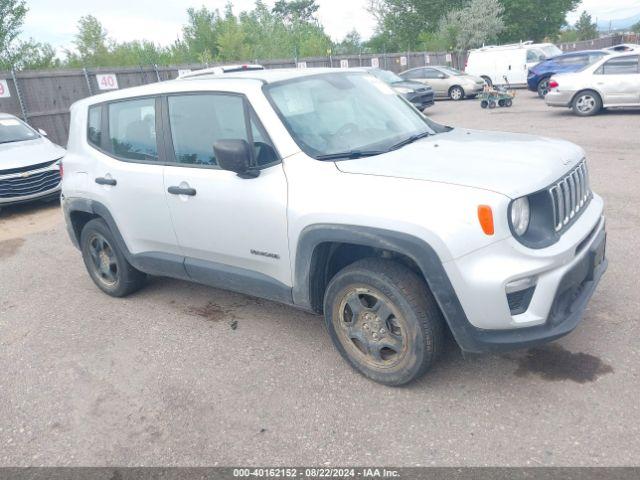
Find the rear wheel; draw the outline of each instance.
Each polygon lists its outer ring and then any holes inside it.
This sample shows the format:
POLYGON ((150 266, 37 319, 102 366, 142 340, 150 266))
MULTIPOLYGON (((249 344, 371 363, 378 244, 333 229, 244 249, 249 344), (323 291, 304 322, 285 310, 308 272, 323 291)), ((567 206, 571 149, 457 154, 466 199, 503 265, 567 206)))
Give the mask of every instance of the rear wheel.
POLYGON ((505 107, 511 107, 513 104, 512 100, 510 99, 506 99, 505 102, 505 107))
POLYGON ((394 386, 405 384, 423 375, 434 362, 443 345, 443 319, 435 301, 423 280, 407 267, 393 261, 380 259, 365 259, 352 264, 336 274, 327 287, 324 304, 325 322, 334 344, 345 360, 355 369, 367 377, 382 384, 394 386))
POLYGON ((540 98, 545 98, 549 91, 549 78, 544 78, 538 83, 537 92, 540 98))
POLYGON ((464 99, 465 95, 464 90, 459 86, 454 86, 450 88, 449 92, 449 96, 452 100, 457 101, 464 99))
POLYGON ((573 100, 572 108, 575 114, 581 116, 589 116, 597 114, 602 108, 602 102, 598 93, 589 90, 578 93, 573 100))
POLYGON ((493 100, 491 100, 490 102, 489 100, 488 107, 491 109, 495 109, 496 107, 496 102, 493 100))
POLYGON ((486 109, 488 106, 488 101, 486 100, 482 100, 480 104, 481 108, 486 109))
POLYGON ((137 291, 144 285, 146 278, 145 274, 135 269, 126 259, 118 247, 114 237, 107 225, 102 219, 93 219, 84 226, 81 235, 81 248, 84 262, 88 272, 95 284, 104 292, 111 296, 118 297, 123 297, 137 291))

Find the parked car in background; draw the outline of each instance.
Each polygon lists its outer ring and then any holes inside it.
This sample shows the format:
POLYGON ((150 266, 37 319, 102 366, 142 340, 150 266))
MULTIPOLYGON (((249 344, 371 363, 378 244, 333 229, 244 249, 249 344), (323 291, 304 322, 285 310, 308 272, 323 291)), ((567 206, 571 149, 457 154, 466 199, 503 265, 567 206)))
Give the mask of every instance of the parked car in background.
POLYGON ((417 108, 421 111, 433 105, 434 103, 434 91, 430 86, 419 82, 405 80, 394 73, 390 71, 372 67, 366 67, 362 68, 355 68, 351 70, 362 71, 370 74, 383 81, 393 88, 397 93, 405 98, 417 108))
POLYGON ((575 114, 582 116, 595 115, 604 108, 629 107, 640 107, 640 54, 635 53, 607 55, 593 64, 586 66, 580 72, 561 74, 550 78, 549 85, 549 92, 545 98, 547 105, 572 108, 575 114))
MULTIPOLYGON (((88 274, 100 290, 114 297, 124 297, 145 286, 146 274, 177 278, 277 301, 324 316, 328 334, 347 363, 367 377, 387 385, 402 385, 423 375, 443 351, 447 328, 464 351, 480 353, 531 347, 557 339, 576 328, 607 265, 605 254, 606 233, 602 199, 590 189, 584 150, 568 142, 519 134, 470 130, 439 125, 418 112, 385 83, 363 72, 333 69, 284 69, 240 73, 232 76, 211 75, 192 80, 161 82, 85 98, 72 105, 68 151, 64 158, 63 209, 70 239, 80 249, 88 274)), ((287 348, 282 339, 273 339, 272 349, 287 348)))
POLYGON ((614 46, 606 48, 605 50, 613 52, 623 53, 624 52, 628 52, 639 51, 640 49, 640 45, 636 44, 619 44, 614 46))
POLYGON ((19 119, 14 116, 0 113, 0 208, 7 205, 35 200, 52 199, 59 197, 61 179, 60 166, 60 159, 65 155, 65 150, 47 139, 44 131, 37 131, 19 119))
POLYGON ((572 52, 564 54, 544 60, 529 69, 527 84, 529 90, 536 92, 542 99, 546 96, 549 90, 548 85, 549 80, 554 74, 568 73, 578 71, 582 69, 586 66, 595 62, 605 56, 612 53, 604 50, 591 50, 587 51, 572 52))
POLYGON ((445 98, 449 98, 457 101, 466 98, 474 98, 483 90, 485 83, 481 78, 469 75, 451 67, 441 66, 418 67, 401 73, 399 76, 408 81, 413 81, 422 83, 430 86, 433 90, 436 97, 445 98))
POLYGON ((527 75, 530 68, 548 58, 555 57, 563 53, 556 45, 546 43, 534 44, 530 42, 524 42, 515 44, 496 46, 488 46, 477 49, 470 50, 464 72, 481 77, 490 85, 497 84, 502 84, 506 82, 514 86, 523 86, 527 84, 527 75))
POLYGON ((237 65, 232 65, 218 66, 196 70, 179 76, 180 79, 191 78, 213 74, 218 75, 248 71, 264 70, 265 69, 262 65, 254 64, 241 64, 237 65))

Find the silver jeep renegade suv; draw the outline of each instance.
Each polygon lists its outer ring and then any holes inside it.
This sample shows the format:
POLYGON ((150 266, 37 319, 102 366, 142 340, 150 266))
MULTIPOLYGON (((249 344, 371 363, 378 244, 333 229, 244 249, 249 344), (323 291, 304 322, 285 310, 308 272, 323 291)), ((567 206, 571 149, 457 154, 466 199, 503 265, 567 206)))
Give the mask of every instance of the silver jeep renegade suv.
POLYGON ((381 81, 366 73, 330 70, 278 70, 202 76, 107 93, 79 101, 72 108, 68 154, 64 157, 63 204, 70 237, 80 249, 89 274, 100 290, 119 298, 140 289, 147 275, 168 276, 253 295, 323 314, 334 344, 349 364, 371 379, 389 385, 402 385, 422 375, 438 357, 446 328, 465 352, 487 352, 526 347, 557 339, 575 329, 607 265, 602 199, 591 191, 584 151, 568 142, 517 134, 483 132, 442 126, 430 121, 381 81))

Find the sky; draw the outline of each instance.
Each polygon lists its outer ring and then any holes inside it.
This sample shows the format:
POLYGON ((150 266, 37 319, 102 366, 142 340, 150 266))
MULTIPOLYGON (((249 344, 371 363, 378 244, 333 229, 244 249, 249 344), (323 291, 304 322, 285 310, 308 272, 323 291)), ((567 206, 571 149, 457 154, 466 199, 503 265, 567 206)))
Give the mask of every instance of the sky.
MULTIPOLYGON (((48 42, 58 48, 70 47, 78 19, 82 15, 92 14, 100 20, 110 36, 118 41, 128 41, 138 39, 145 39, 164 45, 172 43, 181 33, 181 27, 186 21, 186 9, 190 6, 198 7, 204 5, 211 9, 223 9, 228 0, 26 0, 29 9, 23 30, 23 35, 42 42, 48 42)), ((355 27, 365 40, 373 34, 375 27, 375 20, 366 10, 369 0, 316 0, 320 7, 318 15, 327 32, 334 40, 339 41, 355 27)), ((584 8, 600 21, 627 17, 640 13, 640 4, 638 0, 584 0, 575 13, 568 14, 568 22, 573 23, 584 8)), ((235 14, 253 8, 254 0, 233 0, 235 14)), ((267 0, 267 5, 273 5, 273 0, 267 0)))

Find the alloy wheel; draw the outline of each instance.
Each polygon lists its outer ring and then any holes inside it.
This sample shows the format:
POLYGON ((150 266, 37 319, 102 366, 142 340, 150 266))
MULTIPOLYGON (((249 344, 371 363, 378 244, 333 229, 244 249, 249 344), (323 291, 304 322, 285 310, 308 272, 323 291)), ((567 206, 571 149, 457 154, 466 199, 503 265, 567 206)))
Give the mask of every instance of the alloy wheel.
POLYGON ((587 114, 591 112, 596 108, 597 102, 594 96, 590 94, 584 94, 576 99, 576 107, 579 112, 583 114, 587 114))
POLYGON ((97 278, 106 286, 112 286, 116 284, 118 280, 118 268, 117 259, 114 250, 104 236, 94 232, 89 239, 89 251, 94 272, 97 278))
POLYGON ((368 287, 354 287, 345 292, 339 305, 337 315, 334 315, 334 325, 340 341, 348 352, 371 368, 382 369, 392 368, 401 362, 407 351, 408 341, 408 325, 397 309, 382 293, 368 287))
POLYGON ((450 95, 453 100, 459 100, 463 97, 463 93, 461 89, 456 87, 451 90, 450 95))

